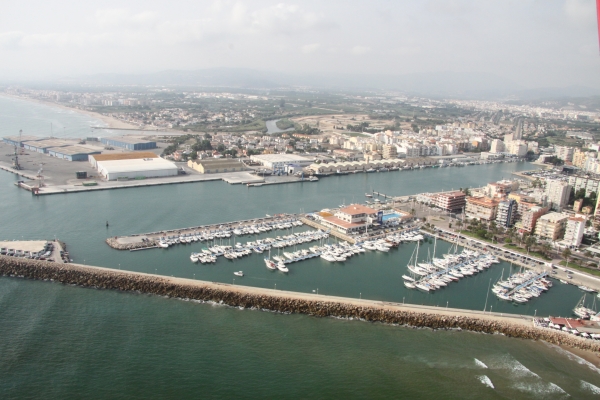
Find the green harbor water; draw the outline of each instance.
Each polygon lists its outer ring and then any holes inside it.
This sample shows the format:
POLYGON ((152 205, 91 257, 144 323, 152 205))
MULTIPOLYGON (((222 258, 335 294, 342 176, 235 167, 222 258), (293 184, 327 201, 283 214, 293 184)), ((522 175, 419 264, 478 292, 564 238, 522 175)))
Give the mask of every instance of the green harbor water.
MULTIPOLYGON (((462 332, 420 330, 354 321, 279 314, 135 294, 104 291, 12 278, 0 278, 0 392, 3 398, 254 397, 498 398, 591 398, 600 394, 600 372, 579 358, 547 344, 462 332)), ((67 243, 74 262, 234 284, 232 271, 244 270, 245 277, 235 277, 238 284, 324 294, 483 310, 489 285, 512 270, 506 262, 430 295, 405 289, 400 278, 414 249, 408 243, 386 254, 374 252, 355 257, 340 265, 316 259, 290 265, 288 276, 265 269, 261 254, 236 262, 221 260, 211 267, 190 263, 189 254, 205 246, 199 243, 130 253, 111 249, 104 243, 105 237, 262 217, 282 212, 305 212, 364 200, 364 193, 373 189, 394 196, 482 185, 531 167, 521 163, 330 177, 317 182, 252 188, 215 182, 36 197, 15 187, 16 176, 0 171, 0 239, 60 239, 67 243)), ((86 126, 98 124, 88 117, 36 104, 0 99, 0 125, 4 136, 34 115, 40 128, 50 121, 81 128, 71 136, 89 136, 86 126)), ((520 307, 489 297, 486 310, 534 315, 568 315, 583 293, 576 288, 556 282, 549 292, 520 307)), ((433 242, 421 245, 421 259, 433 251, 433 242)), ((450 246, 440 241, 435 248, 438 255, 450 246)))

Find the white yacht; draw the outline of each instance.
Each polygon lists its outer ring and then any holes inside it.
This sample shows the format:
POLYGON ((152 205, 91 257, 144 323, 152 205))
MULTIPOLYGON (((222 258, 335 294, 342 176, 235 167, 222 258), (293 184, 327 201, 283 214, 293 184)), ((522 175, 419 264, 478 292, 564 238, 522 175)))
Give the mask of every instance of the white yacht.
POLYGON ((282 262, 279 262, 276 266, 279 271, 287 273, 289 270, 286 265, 282 262))

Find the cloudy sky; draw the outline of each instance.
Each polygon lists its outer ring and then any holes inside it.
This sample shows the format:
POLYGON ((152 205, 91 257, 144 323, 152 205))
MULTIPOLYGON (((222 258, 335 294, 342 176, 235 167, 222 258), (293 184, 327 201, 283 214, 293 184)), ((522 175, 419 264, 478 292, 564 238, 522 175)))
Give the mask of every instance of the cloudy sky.
POLYGON ((226 0, 160 1, 85 1, 0 1, 0 78, 42 78, 52 76, 71 76, 101 73, 140 73, 174 69, 188 70, 215 67, 238 67, 295 73, 398 74, 438 72, 491 73, 527 88, 579 85, 600 88, 600 60, 594 0, 374 0, 230 1, 226 0))

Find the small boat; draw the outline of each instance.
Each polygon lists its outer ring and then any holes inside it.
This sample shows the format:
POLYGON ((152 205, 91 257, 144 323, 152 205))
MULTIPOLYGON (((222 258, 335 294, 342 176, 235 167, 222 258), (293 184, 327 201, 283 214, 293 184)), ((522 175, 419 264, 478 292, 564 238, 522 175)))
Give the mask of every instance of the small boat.
POLYGON ((406 281, 410 282, 414 282, 415 280, 415 279, 411 277, 406 275, 402 275, 402 278, 406 281))
POLYGON ((243 275, 244 277, 244 275, 243 271, 236 271, 238 272, 234 272, 234 275, 242 277, 243 275))
POLYGON ((578 288, 584 291, 592 293, 592 292, 596 292, 597 291, 593 289, 586 286, 581 285, 579 286, 578 287, 578 288))
POLYGON ((405 280, 403 283, 404 283, 404 286, 410 289, 414 289, 416 287, 415 284, 416 283, 410 282, 405 280))
POLYGON ((366 193, 365 192, 365 196, 369 198, 372 198, 374 196, 372 194, 366 193))
POLYGON ((276 266, 279 271, 287 273, 289 270, 286 265, 282 262, 279 262, 276 266))

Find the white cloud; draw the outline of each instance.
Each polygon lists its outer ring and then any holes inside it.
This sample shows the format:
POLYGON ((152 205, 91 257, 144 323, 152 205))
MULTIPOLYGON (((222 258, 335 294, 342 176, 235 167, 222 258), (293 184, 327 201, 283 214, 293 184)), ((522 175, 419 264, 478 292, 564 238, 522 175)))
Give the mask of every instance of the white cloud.
POLYGON ((357 45, 358 46, 354 46, 351 50, 351 53, 354 55, 363 55, 371 51, 370 47, 363 46, 357 45))
POLYGON ((570 21, 578 25, 581 24, 589 25, 591 24, 595 24, 596 18, 596 12, 595 5, 593 1, 581 0, 566 0, 564 6, 564 10, 570 21))
POLYGON ((20 42, 25 35, 22 31, 11 31, 9 32, 0 33, 0 48, 4 47, 5 48, 15 48, 19 46, 20 42))
POLYGON ((310 44, 307 44, 301 47, 302 51, 304 54, 308 54, 316 52, 320 47, 320 44, 318 43, 314 43, 310 44))

